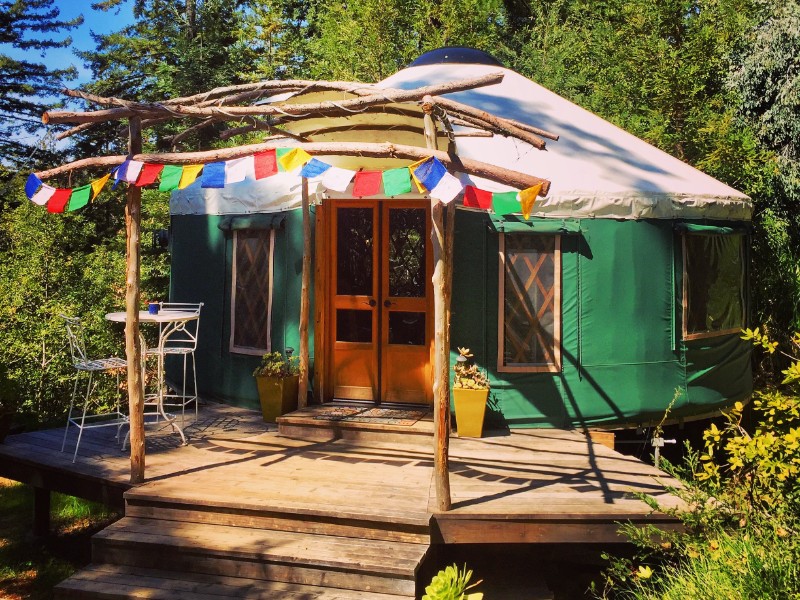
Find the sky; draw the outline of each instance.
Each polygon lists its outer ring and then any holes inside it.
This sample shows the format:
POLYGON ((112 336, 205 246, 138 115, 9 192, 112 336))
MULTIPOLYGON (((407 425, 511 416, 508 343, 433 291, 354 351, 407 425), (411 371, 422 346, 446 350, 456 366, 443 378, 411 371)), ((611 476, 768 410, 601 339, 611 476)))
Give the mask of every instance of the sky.
POLYGON ((67 36, 72 37, 73 44, 69 47, 47 50, 43 59, 38 51, 24 51, 0 44, 0 52, 17 59, 25 58, 34 62, 41 62, 52 66, 65 67, 71 64, 78 68, 78 79, 69 82, 69 86, 76 86, 89 81, 92 73, 85 68, 80 59, 74 54, 74 50, 91 50, 95 47, 90 32, 103 34, 116 31, 133 22, 133 0, 129 0, 117 8, 107 12, 96 11, 91 8, 92 0, 55 0, 53 5, 60 10, 60 19, 69 20, 81 14, 84 16, 84 24, 79 28, 61 34, 55 39, 62 39, 67 36))

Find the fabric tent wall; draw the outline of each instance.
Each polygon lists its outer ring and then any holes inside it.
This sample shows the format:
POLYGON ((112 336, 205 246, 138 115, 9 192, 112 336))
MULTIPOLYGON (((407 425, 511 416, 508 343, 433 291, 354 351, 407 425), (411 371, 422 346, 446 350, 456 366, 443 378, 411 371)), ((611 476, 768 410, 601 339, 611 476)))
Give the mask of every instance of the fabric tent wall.
MULTIPOLYGON (((260 361, 260 357, 229 352, 233 239, 231 232, 220 230, 219 225, 225 217, 217 215, 173 215, 171 226, 171 241, 172 261, 170 295, 172 301, 203 302, 198 349, 196 354, 198 385, 202 396, 219 398, 230 404, 258 409, 258 395, 252 372, 260 361)), ((284 212, 286 218, 283 226, 275 231, 273 295, 271 333, 272 349, 282 351, 287 347, 299 348, 299 335, 298 331, 303 243, 301 210, 284 212)), ((313 329, 310 333, 310 350, 313 360, 313 329)))
POLYGON ((670 221, 615 221, 604 219, 581 219, 581 235, 562 235, 562 371, 558 373, 497 373, 499 238, 485 214, 459 210, 456 221, 455 260, 451 336, 453 347, 466 346, 474 350, 476 363, 490 371, 494 417, 511 427, 578 426, 586 424, 637 423, 660 419, 678 389, 683 391, 671 414, 677 417, 708 413, 735 400, 746 398, 753 389, 749 364, 750 346, 733 334, 685 343, 680 338, 680 241, 670 221))

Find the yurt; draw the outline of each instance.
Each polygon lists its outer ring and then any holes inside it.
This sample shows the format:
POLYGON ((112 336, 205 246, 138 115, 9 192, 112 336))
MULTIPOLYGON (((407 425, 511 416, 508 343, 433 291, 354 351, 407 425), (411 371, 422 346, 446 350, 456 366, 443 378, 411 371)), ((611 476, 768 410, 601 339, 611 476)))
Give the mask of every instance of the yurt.
MULTIPOLYGON (((453 157, 449 170, 461 187, 448 206, 455 206, 449 321, 451 364, 464 346, 491 379, 491 419, 508 427, 623 426, 660 420, 669 406, 671 419, 705 416, 752 393, 750 347, 738 335, 747 322, 749 229, 752 209, 750 198, 506 68, 487 53, 465 48, 443 48, 427 54, 374 87, 384 89, 411 89, 495 73, 504 75, 498 83, 441 96, 550 137, 542 147, 474 126, 468 118, 435 120, 435 131, 425 131, 424 109, 417 103, 388 104, 383 110, 286 122, 286 149, 299 141, 377 143, 434 148, 453 157), (548 180, 549 189, 524 211, 515 185, 458 171, 458 161, 471 159, 548 180)), ((344 173, 382 173, 383 186, 365 194, 357 177, 350 183, 289 169, 261 179, 251 173, 241 181, 216 188, 203 187, 201 179, 171 196, 171 301, 204 302, 197 359, 200 394, 236 405, 258 407, 253 371, 263 352, 300 347, 299 322, 304 241, 301 202, 306 189, 313 232, 308 338, 312 376, 308 398, 315 403, 358 402, 379 405, 431 405, 434 326, 431 205, 439 202, 426 187, 392 188, 386 173, 410 166, 408 158, 329 154, 313 157, 344 173)), ((309 91, 293 95, 291 102, 355 98, 349 91, 309 91)), ((281 96, 268 99, 278 105, 289 97, 281 96)))

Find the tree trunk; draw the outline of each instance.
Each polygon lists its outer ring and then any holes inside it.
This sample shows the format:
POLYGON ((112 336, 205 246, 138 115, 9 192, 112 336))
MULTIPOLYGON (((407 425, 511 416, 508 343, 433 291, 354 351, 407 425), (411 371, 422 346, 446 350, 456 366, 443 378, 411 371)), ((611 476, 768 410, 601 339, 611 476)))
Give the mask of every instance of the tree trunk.
POLYGON ((309 375, 309 349, 308 328, 310 308, 311 249, 311 228, 308 189, 308 182, 305 176, 302 180, 302 206, 303 240, 302 276, 300 310, 299 334, 300 340, 300 376, 298 390, 298 408, 304 408, 307 404, 307 399, 309 375))

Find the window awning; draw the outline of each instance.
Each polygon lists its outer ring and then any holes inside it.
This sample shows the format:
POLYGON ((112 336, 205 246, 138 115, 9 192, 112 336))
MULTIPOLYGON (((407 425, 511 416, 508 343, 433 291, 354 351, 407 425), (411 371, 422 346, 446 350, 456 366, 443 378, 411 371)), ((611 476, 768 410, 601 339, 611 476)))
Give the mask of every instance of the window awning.
POLYGON ((220 230, 226 231, 252 229, 258 230, 273 229, 279 229, 283 224, 286 218, 285 214, 281 213, 261 213, 259 214, 251 214, 230 216, 224 217, 218 226, 220 230))
POLYGON ((545 234, 580 234, 580 224, 579 220, 573 219, 555 219, 533 218, 525 220, 521 217, 517 217, 513 215, 506 215, 502 216, 490 215, 492 228, 499 233, 522 233, 545 234))
POLYGON ((687 233, 713 235, 744 235, 750 233, 751 229, 748 224, 744 223, 728 224, 702 224, 694 223, 680 222, 675 224, 674 229, 680 233, 687 233))

